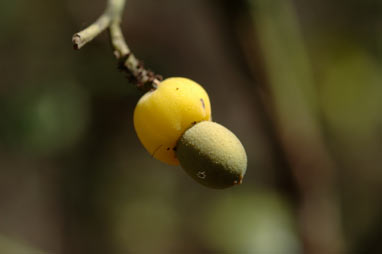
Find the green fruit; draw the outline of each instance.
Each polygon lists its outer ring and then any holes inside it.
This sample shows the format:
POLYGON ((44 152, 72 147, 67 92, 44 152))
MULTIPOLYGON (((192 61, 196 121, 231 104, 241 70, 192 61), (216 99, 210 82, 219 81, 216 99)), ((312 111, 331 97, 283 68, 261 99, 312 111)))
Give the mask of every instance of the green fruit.
POLYGON ((203 121, 188 129, 182 136, 178 142, 177 147, 177 156, 183 169, 195 180, 203 185, 213 188, 226 188, 237 184, 241 184, 243 178, 246 171, 247 163, 247 158, 245 150, 238 138, 230 131, 222 125, 208 121, 203 121))

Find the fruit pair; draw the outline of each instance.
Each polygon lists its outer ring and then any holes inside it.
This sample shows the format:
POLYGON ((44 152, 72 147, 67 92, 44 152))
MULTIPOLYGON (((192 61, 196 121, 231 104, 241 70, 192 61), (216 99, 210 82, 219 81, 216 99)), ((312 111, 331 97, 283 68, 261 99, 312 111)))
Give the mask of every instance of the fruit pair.
POLYGON ((180 165, 193 179, 206 186, 214 188, 224 188, 241 183, 246 170, 247 162, 246 154, 242 145, 235 135, 223 126, 211 121, 211 108, 208 94, 200 85, 191 80, 184 78, 168 78, 159 84, 157 88, 148 92, 139 100, 134 112, 134 126, 139 139, 145 148, 154 158, 171 165, 180 165))

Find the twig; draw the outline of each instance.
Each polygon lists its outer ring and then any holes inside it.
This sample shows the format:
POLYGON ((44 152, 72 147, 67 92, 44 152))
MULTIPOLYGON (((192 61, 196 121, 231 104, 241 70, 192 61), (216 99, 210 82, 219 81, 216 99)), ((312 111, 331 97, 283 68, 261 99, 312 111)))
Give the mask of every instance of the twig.
POLYGON ((92 24, 83 30, 73 35, 72 41, 75 49, 79 49, 89 42, 97 36, 103 31, 108 28, 113 20, 120 20, 122 15, 122 11, 125 4, 125 0, 108 0, 107 6, 103 14, 92 24))
POLYGON ((125 71, 128 75, 129 81, 135 84, 139 89, 148 90, 155 89, 162 78, 160 75, 156 75, 151 71, 144 68, 143 63, 136 58, 129 48, 124 38, 120 25, 122 17, 122 13, 125 5, 126 0, 108 0, 106 9, 102 15, 92 24, 83 30, 73 35, 72 40, 74 48, 79 49, 92 40, 107 28, 109 28, 110 38, 112 46, 114 50, 114 54, 119 62, 121 70, 125 71))

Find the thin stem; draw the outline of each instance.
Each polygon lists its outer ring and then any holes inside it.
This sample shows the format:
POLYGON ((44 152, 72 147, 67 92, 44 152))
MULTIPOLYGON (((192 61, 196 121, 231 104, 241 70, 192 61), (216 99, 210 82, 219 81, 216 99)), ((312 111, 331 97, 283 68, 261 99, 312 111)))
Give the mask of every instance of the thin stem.
POLYGON ((123 9, 125 4, 125 0, 108 0, 107 6, 103 14, 92 24, 83 30, 73 35, 72 40, 75 49, 79 49, 89 42, 97 36, 103 31, 110 26, 110 23, 115 20, 120 20, 121 18, 123 9))
POLYGON ((73 35, 72 40, 74 48, 79 49, 89 42, 106 29, 109 28, 111 43, 114 50, 114 54, 120 64, 120 68, 128 73, 128 79, 138 87, 144 90, 150 90, 156 88, 162 78, 161 76, 155 74, 151 71, 144 68, 143 63, 136 58, 129 48, 124 38, 120 25, 122 19, 122 15, 125 4, 125 0, 108 0, 106 8, 104 12, 93 24, 81 31, 73 35))

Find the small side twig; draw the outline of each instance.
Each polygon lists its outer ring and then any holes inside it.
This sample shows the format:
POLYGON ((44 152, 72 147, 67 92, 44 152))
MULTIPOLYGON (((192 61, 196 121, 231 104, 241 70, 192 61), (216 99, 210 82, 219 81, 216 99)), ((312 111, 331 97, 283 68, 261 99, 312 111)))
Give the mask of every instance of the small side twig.
POLYGON ((73 45, 75 49, 80 49, 106 29, 109 29, 111 44, 114 50, 114 54, 120 64, 120 68, 128 74, 129 81, 135 84, 139 89, 150 90, 156 88, 162 78, 160 75, 156 75, 151 71, 144 68, 143 63, 136 58, 129 48, 124 38, 120 25, 122 18, 122 14, 126 0, 108 0, 106 9, 102 15, 92 24, 83 30, 73 35, 72 39, 73 45))

